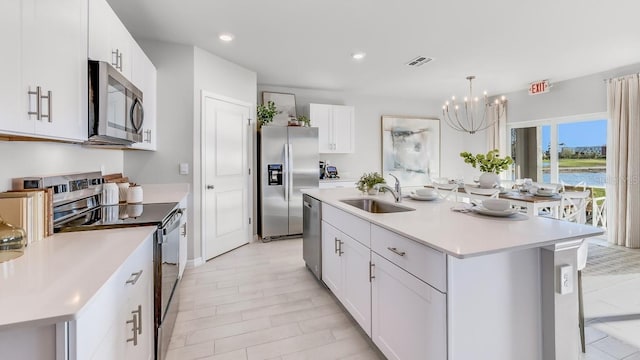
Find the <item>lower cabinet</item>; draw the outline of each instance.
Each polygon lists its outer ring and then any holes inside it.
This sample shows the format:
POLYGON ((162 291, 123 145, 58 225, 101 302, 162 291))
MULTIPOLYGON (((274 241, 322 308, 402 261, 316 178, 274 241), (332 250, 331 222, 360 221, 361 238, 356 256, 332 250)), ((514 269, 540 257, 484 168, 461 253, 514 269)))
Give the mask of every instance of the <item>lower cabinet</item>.
POLYGON ((426 359, 432 360, 447 359, 446 338, 446 296, 374 252, 372 252, 373 278, 371 283, 372 325, 371 338, 376 345, 387 358, 395 360, 426 359))
POLYGON ((322 277, 324 282, 345 307, 366 333, 371 336, 371 287, 369 275, 370 250, 364 245, 338 230, 330 224, 323 222, 322 258, 322 266, 323 270, 322 277))
POLYGON ((152 359, 154 355, 153 290, 153 269, 152 265, 153 247, 153 235, 151 235, 127 260, 116 274, 109 280, 83 312, 79 316, 77 320, 69 323, 69 359, 152 359))

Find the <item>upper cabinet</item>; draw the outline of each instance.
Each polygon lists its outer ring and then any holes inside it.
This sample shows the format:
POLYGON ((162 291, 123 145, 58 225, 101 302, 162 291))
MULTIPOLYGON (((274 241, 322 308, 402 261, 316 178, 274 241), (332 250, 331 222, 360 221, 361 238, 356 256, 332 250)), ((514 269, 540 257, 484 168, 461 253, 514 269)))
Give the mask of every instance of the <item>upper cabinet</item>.
POLYGON ((319 139, 319 153, 353 153, 355 140, 355 122, 354 107, 350 106, 319 104, 309 104, 309 116, 312 126, 318 127, 319 139))
POLYGON ((131 146, 136 149, 147 150, 156 150, 156 105, 156 76, 157 72, 154 65, 139 46, 136 43, 132 50, 132 75, 131 80, 143 93, 143 109, 144 113, 143 117, 142 134, 142 141, 131 146))
POLYGON ((126 28, 109 5, 105 0, 91 0, 89 3, 89 37, 88 57, 93 60, 108 62, 128 79, 131 79, 133 54, 133 48, 137 45, 126 28))
POLYGON ((0 89, 0 132, 9 135, 37 137, 79 142, 87 140, 87 0, 23 0, 21 1, 4 1, 0 6, 0 42, 8 55, 4 57, 0 73, 3 78, 0 89))
POLYGON ((104 0, 90 0, 89 5, 89 32, 88 37, 89 41, 88 54, 89 59, 107 62, 120 72, 139 89, 143 92, 143 104, 144 118, 141 131, 142 135, 142 142, 133 144, 131 148, 143 150, 156 150, 156 68, 130 34, 108 3, 104 0))

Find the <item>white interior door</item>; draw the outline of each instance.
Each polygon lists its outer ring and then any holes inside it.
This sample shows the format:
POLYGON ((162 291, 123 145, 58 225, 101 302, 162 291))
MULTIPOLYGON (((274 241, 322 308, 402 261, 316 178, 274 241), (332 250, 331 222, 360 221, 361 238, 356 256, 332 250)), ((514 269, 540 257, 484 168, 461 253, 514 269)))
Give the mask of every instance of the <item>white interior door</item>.
POLYGON ((250 106, 241 102, 227 99, 221 99, 205 94, 202 101, 203 113, 203 175, 203 230, 205 260, 212 258, 249 242, 250 237, 249 230, 248 197, 249 187, 248 142, 247 129, 250 112, 250 106))

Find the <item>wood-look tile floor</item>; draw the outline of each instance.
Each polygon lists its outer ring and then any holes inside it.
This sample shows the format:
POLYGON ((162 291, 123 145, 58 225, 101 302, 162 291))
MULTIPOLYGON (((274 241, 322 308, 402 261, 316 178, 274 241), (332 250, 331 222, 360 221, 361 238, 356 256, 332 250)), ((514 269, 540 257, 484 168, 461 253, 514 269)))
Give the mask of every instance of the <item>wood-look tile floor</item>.
POLYGON ((186 270, 181 283, 179 314, 166 358, 183 360, 194 359, 235 360, 274 359, 282 360, 305 359, 329 359, 376 360, 383 359, 352 320, 330 294, 312 275, 306 268, 302 259, 302 239, 272 241, 268 243, 254 242, 211 260, 202 266, 186 270))

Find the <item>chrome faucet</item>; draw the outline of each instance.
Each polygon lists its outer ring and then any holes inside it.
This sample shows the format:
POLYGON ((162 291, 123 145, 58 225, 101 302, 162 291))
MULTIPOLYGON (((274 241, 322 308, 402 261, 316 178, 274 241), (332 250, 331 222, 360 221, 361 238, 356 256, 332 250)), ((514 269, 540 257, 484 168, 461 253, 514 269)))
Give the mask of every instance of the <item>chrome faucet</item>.
POLYGON ((397 203, 401 202, 402 198, 401 188, 399 179, 395 176, 392 174, 388 174, 391 176, 395 179, 395 183, 394 188, 393 188, 388 185, 383 183, 379 183, 375 185, 374 184, 374 189, 378 190, 378 191, 382 188, 389 190, 394 197, 396 203, 397 203))

